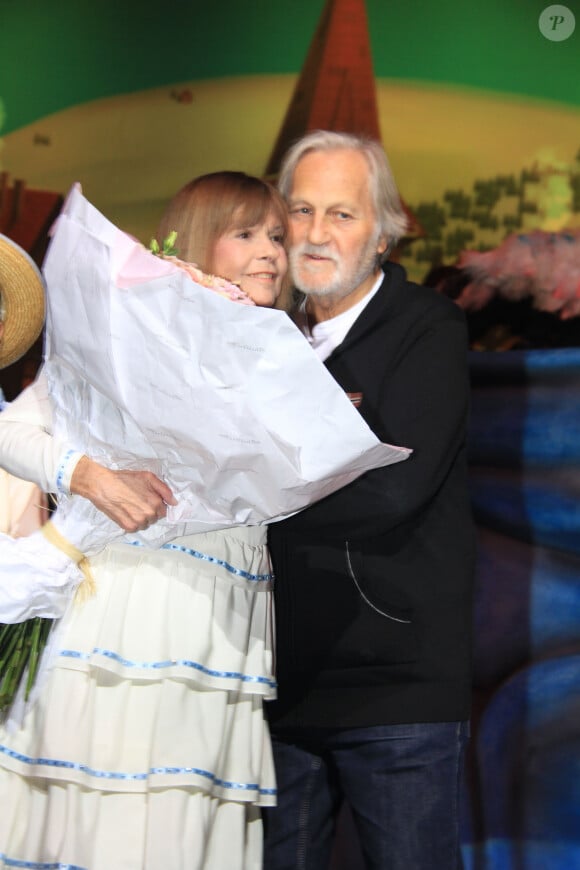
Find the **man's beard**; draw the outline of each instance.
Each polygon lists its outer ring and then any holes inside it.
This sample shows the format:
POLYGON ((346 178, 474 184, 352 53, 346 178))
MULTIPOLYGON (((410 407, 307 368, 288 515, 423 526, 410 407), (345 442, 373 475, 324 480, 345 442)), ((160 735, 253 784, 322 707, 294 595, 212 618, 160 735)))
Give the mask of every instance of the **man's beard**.
POLYGON ((304 242, 297 246, 290 249, 289 260, 290 271, 295 287, 306 295, 346 297, 360 286, 368 276, 375 272, 378 266, 377 248, 379 239, 378 235, 370 238, 354 263, 346 264, 338 254, 332 253, 330 246, 326 245, 314 245, 304 242), (335 267, 333 276, 322 285, 319 277, 314 269, 309 275, 308 265, 300 258, 304 255, 320 256, 332 261, 335 267))

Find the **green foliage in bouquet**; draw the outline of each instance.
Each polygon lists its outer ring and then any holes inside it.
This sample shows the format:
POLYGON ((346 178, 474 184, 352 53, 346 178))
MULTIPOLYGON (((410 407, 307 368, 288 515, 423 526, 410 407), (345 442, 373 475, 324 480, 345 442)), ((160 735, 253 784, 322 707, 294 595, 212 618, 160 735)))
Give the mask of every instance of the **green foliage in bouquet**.
POLYGON ((38 617, 15 624, 0 624, 0 717, 7 712, 13 702, 22 679, 26 677, 25 698, 28 699, 37 674, 41 655, 45 647, 54 620, 38 617))
POLYGON ((150 243, 149 250, 154 254, 158 256, 177 256, 178 250, 175 245, 177 237, 177 231, 172 231, 163 241, 161 247, 160 246, 156 239, 153 238, 150 243))

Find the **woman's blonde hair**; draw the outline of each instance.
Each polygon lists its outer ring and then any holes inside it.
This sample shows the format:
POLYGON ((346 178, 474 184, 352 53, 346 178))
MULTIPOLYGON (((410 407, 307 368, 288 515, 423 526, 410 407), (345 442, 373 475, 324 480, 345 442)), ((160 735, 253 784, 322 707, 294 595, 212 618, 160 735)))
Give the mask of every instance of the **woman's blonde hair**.
POLYGON ((177 232, 176 249, 180 259, 194 263, 207 273, 215 272, 213 259, 216 241, 232 228, 250 227, 263 223, 272 211, 279 220, 282 233, 285 243, 288 232, 287 208, 282 197, 274 187, 259 178, 235 171, 221 171, 197 177, 181 188, 169 203, 160 221, 157 238, 159 243, 173 231, 177 232))

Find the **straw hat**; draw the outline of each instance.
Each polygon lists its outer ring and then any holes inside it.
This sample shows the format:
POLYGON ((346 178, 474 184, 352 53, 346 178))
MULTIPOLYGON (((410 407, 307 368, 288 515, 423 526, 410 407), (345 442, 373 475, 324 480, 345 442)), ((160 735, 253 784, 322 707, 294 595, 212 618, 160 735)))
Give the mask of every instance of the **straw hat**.
POLYGON ((4 329, 3 336, 0 340, 0 369, 4 368, 16 361, 31 347, 41 333, 45 316, 45 304, 44 283, 40 272, 30 257, 18 244, 0 233, 0 294, 4 311, 4 329))

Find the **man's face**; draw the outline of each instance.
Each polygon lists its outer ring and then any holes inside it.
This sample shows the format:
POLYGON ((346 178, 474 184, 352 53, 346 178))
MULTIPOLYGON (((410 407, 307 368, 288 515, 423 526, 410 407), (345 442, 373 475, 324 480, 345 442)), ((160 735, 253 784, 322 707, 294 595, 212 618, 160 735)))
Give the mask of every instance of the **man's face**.
POLYGON ((295 171, 289 200, 290 222, 290 264, 293 281, 297 288, 307 294, 341 298, 354 294, 352 304, 367 293, 374 282, 377 271, 377 255, 386 249, 386 238, 379 235, 369 185, 369 168, 364 155, 350 148, 331 151, 309 152, 299 162, 295 171))

